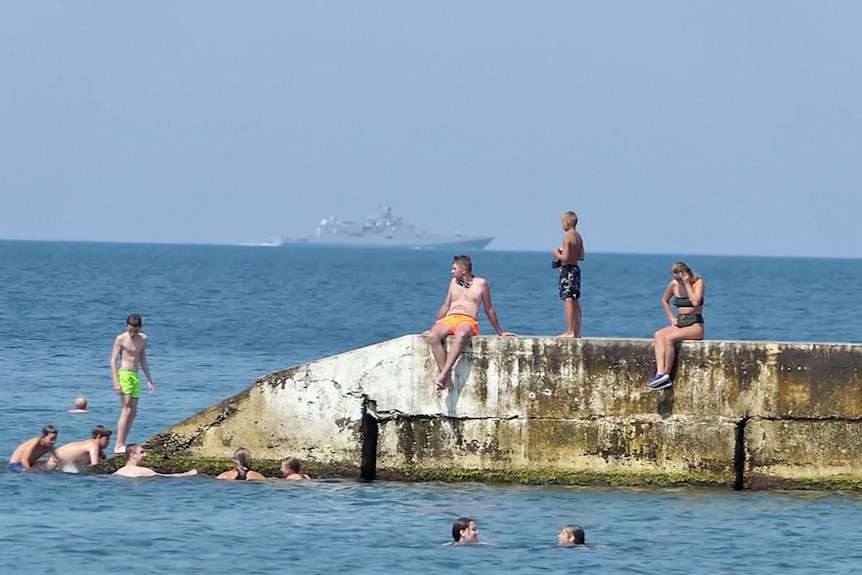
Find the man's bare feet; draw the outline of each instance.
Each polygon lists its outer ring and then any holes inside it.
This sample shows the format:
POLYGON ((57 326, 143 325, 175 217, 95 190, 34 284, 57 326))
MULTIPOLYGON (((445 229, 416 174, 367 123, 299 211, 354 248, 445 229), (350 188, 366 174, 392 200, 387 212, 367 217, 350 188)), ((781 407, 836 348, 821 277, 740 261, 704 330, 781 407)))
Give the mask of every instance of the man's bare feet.
POLYGON ((571 338, 576 336, 573 333, 569 332, 565 332, 555 337, 561 337, 559 338, 567 337, 571 338))
POLYGON ((125 445, 116 445, 114 449, 114 453, 117 454, 125 454, 126 450, 126 449, 125 445))

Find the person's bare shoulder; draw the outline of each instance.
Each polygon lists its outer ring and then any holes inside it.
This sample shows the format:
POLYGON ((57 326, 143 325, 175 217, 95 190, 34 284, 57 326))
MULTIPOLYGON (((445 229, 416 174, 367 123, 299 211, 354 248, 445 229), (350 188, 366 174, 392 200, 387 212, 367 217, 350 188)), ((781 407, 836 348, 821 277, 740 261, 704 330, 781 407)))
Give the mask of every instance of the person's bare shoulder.
POLYGON ((490 283, 484 278, 478 277, 474 277, 474 285, 478 286, 482 293, 488 293, 490 289, 490 283))
POLYGON ((262 480, 266 479, 266 477, 260 473, 255 471, 249 471, 247 475, 247 479, 254 480, 262 480))

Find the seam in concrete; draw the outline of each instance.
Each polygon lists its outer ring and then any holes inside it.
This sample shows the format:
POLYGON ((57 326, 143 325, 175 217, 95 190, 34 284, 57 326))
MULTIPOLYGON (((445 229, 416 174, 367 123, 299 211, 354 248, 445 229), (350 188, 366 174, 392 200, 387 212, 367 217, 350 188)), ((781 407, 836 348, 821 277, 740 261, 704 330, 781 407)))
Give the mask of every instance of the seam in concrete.
POLYGON ((745 434, 745 428, 750 418, 745 416, 737 423, 736 432, 734 454, 734 469, 735 473, 734 490, 741 491, 745 489, 745 469, 746 457, 745 434))

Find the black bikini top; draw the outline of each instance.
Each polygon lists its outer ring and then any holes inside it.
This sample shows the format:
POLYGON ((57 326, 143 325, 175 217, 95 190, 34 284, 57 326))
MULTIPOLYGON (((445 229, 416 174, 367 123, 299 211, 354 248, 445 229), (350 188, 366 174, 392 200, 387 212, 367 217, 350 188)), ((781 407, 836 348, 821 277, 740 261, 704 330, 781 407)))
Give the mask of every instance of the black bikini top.
MULTIPOLYGON (((675 296, 673 299, 673 304, 677 307, 682 307, 691 308, 695 307, 688 296, 680 296, 682 297, 675 296)), ((703 300, 702 300, 700 305, 703 305, 703 300)))

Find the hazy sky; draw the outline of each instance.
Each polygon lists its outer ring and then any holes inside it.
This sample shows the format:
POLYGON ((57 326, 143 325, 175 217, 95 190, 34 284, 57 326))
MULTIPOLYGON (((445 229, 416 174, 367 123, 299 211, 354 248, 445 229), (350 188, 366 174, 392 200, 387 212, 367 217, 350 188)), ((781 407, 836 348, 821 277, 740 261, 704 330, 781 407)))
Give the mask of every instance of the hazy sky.
POLYGON ((567 209, 577 210, 588 251, 688 254, 862 256, 862 2, 763 1, 425 2, 20 2, 0 1, 0 238, 211 243, 261 242, 274 235, 307 235, 324 215, 359 218, 374 216, 384 203, 426 230, 494 235, 493 249, 549 249, 560 243, 559 215, 567 209))

